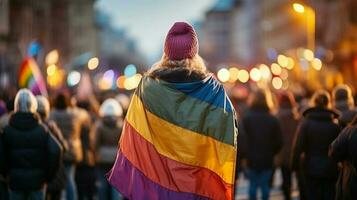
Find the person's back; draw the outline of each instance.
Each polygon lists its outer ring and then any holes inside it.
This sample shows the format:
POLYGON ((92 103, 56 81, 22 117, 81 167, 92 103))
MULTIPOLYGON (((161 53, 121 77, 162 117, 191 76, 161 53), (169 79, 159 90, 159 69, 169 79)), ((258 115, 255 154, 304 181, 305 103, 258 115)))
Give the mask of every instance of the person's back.
POLYGON ((336 199, 342 199, 351 200, 357 198, 357 175, 356 171, 357 167, 357 117, 355 117, 351 124, 344 129, 334 141, 331 145, 330 152, 330 157, 336 161, 341 162, 341 169, 339 170, 340 174, 336 185, 337 187, 336 195, 336 199))
POLYGON ((265 200, 269 199, 270 187, 270 179, 273 173, 273 163, 274 157, 280 150, 282 146, 282 134, 278 119, 269 112, 272 106, 270 95, 268 95, 266 91, 258 90, 248 98, 249 110, 243 117, 239 125, 240 127, 240 134, 241 154, 242 158, 247 160, 247 174, 250 182, 249 189, 249 200, 257 199, 257 191, 260 187, 262 191, 262 199, 265 200))
POLYGON ((68 143, 69 147, 69 149, 64 156, 65 162, 77 162, 81 160, 82 160, 82 146, 80 138, 80 134, 81 124, 72 109, 58 110, 60 109, 54 109, 50 114, 49 119, 54 121, 62 132, 63 136, 68 143))
POLYGON ((249 167, 259 170, 268 169, 272 168, 274 155, 277 154, 281 147, 282 143, 281 132, 279 124, 277 118, 270 114, 268 110, 251 109, 243 118, 242 121, 244 128, 248 148, 246 152, 249 167))
POLYGON ((9 125, 4 128, 3 138, 5 150, 8 156, 7 159, 7 165, 9 166, 10 188, 14 190, 37 190, 41 188, 46 181, 47 175, 47 169, 44 161, 47 160, 47 147, 48 133, 43 126, 39 124, 39 120, 33 113, 15 113, 10 118, 9 125))
POLYGON ((305 175, 306 184, 303 190, 306 191, 306 196, 308 200, 330 199, 334 199, 335 195, 335 185, 337 177, 337 163, 328 157, 328 153, 329 147, 332 142, 338 135, 340 131, 340 127, 337 122, 338 114, 331 109, 331 102, 329 93, 322 90, 315 92, 311 100, 312 107, 303 112, 303 118, 299 125, 296 135, 297 135, 293 150, 292 163, 292 167, 295 171, 300 167, 301 155, 304 155, 305 175))
POLYGON ((10 199, 44 199, 45 184, 53 178, 59 166, 59 162, 61 157, 61 147, 57 142, 50 134, 48 129, 40 122, 40 118, 36 113, 37 103, 35 98, 30 91, 26 89, 22 89, 18 93, 15 100, 15 113, 10 116, 9 124, 5 127, 1 136, 2 144, 2 151, 4 158, 0 164, 5 166, 5 175, 9 178, 10 199))
POLYGON ((333 121, 337 115, 331 111, 322 109, 312 108, 304 112, 305 119, 304 123, 301 128, 304 129, 304 133, 306 140, 303 146, 304 151, 307 165, 307 173, 312 176, 322 178, 336 178, 337 172, 337 167, 336 163, 331 160, 328 156, 328 152, 329 146, 332 142, 338 135, 340 130, 338 124, 333 121))

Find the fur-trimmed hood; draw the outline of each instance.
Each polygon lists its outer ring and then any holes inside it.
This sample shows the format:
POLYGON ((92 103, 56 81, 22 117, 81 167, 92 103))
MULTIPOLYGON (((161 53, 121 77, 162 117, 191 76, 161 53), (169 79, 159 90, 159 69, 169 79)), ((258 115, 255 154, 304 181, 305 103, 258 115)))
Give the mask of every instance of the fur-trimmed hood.
POLYGON ((206 78, 209 74, 209 73, 205 71, 192 68, 178 67, 160 67, 148 73, 150 77, 159 79, 163 80, 167 82, 181 83, 188 82, 200 81, 206 78))

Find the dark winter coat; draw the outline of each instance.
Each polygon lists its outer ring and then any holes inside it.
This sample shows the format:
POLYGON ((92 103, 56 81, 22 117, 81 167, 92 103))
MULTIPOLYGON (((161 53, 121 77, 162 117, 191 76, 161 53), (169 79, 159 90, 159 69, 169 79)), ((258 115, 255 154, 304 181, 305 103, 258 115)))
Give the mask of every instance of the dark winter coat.
POLYGON ((274 156, 281 150, 282 146, 282 134, 279 122, 277 118, 269 113, 268 109, 260 108, 252 108, 246 113, 238 124, 240 133, 239 132, 238 140, 240 140, 239 144, 241 144, 240 148, 241 156, 246 159, 249 168, 255 170, 265 170, 273 168, 273 164, 274 156))
POLYGON ((73 109, 60 110, 54 109, 50 114, 49 119, 54 121, 55 122, 62 133, 64 137, 68 144, 68 151, 65 152, 64 157, 65 162, 69 162, 73 163, 82 161, 83 157, 81 138, 81 129, 82 123, 80 115, 82 114, 77 112, 73 109))
POLYGON ((311 177, 318 178, 334 179, 337 178, 337 163, 328 157, 328 153, 329 147, 332 142, 338 135, 340 131, 340 127, 337 123, 338 114, 331 110, 319 108, 310 108, 303 112, 303 118, 298 127, 296 140, 294 146, 292 158, 292 168, 296 170, 298 168, 301 154, 305 153, 305 168, 304 168, 306 175, 311 177))
POLYGON ((333 159, 342 163, 342 166, 337 184, 337 199, 357 199, 357 176, 356 172, 357 166, 357 125, 355 125, 346 127, 334 141, 331 146, 330 155, 333 159))
MULTIPOLYGON (((56 174, 54 179, 48 183, 47 191, 50 192, 56 192, 60 191, 64 189, 66 185, 67 179, 65 172, 64 164, 64 160, 62 159, 61 159, 59 168, 56 174)), ((62 148, 62 154, 64 154, 67 150, 68 152, 68 145, 61 132, 58 127, 54 121, 43 121, 44 123, 49 129, 51 133, 57 140, 61 146, 62 148)))
POLYGON ((97 160, 98 164, 112 164, 115 162, 117 150, 118 150, 118 144, 122 129, 123 124, 121 119, 120 122, 116 117, 106 116, 96 123, 94 131, 95 131, 96 139, 97 156, 97 160))
POLYGON ((353 119, 356 115, 357 114, 357 110, 355 109, 350 109, 347 103, 341 102, 339 103, 337 103, 335 107, 340 113, 339 122, 342 127, 346 127, 353 119))
POLYGON ((281 108, 278 112, 276 116, 278 118, 282 132, 283 140, 283 147, 281 152, 279 155, 279 161, 280 159, 282 165, 287 166, 289 166, 292 146, 295 134, 298 124, 297 114, 294 113, 292 108, 281 108))
POLYGON ((4 128, 2 136, 2 140, 4 160, 0 165, 5 165, 5 170, 4 171, 9 180, 9 187, 13 190, 28 191, 43 189, 44 184, 54 178, 55 175, 58 169, 61 158, 61 147, 54 137, 50 133, 48 129, 41 123, 37 115, 30 113, 23 113, 19 112, 14 114, 10 117, 9 125, 4 128))

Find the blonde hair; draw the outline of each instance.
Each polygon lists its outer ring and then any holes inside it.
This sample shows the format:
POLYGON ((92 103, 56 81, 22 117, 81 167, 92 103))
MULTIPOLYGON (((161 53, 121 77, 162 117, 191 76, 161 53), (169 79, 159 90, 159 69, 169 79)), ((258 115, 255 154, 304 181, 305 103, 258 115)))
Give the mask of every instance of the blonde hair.
POLYGON ((207 69, 203 59, 197 54, 192 58, 188 58, 180 60, 170 60, 169 57, 164 54, 160 60, 152 66, 152 68, 147 72, 150 73, 159 68, 184 68, 206 72, 207 69))
POLYGON ((17 112, 23 112, 36 113, 37 109, 37 103, 36 99, 30 90, 26 89, 20 89, 16 95, 14 103, 14 111, 17 112))
POLYGON ((48 100, 45 96, 39 95, 37 96, 36 97, 37 102, 38 106, 37 111, 41 116, 42 114, 44 118, 47 118, 49 114, 50 110, 50 105, 48 100))

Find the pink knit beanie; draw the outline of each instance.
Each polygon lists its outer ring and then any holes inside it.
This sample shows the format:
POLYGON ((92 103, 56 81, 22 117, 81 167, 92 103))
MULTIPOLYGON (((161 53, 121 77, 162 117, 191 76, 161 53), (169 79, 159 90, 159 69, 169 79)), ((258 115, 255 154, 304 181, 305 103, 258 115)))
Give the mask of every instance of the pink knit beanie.
POLYGON ((197 36, 192 26, 185 22, 176 22, 171 28, 167 34, 164 46, 164 52, 167 57, 171 60, 180 60, 188 58, 192 58, 198 53, 198 49, 199 49, 197 36))

